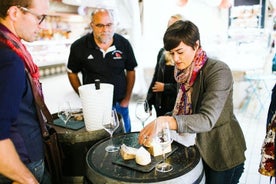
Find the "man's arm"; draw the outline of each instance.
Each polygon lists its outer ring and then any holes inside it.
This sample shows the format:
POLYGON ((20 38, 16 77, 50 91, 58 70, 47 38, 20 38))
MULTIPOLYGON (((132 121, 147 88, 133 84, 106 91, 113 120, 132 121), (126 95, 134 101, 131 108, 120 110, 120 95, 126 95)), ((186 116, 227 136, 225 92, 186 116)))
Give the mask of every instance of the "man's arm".
POLYGON ((124 99, 122 100, 120 105, 123 107, 127 107, 131 98, 131 96, 133 88, 135 81, 135 70, 131 71, 127 71, 126 74, 126 80, 127 84, 126 89, 126 94, 124 99))
POLYGON ((28 184, 38 184, 38 182, 31 172, 29 170, 20 159, 11 140, 9 139, 3 139, 5 140, 0 140, 0 156, 1 154, 0 161, 0 173, 14 181, 16 181, 13 183, 28 184))
POLYGON ((81 83, 77 73, 75 73, 67 72, 68 77, 71 85, 76 93, 79 95, 78 89, 80 85, 81 87, 81 83))

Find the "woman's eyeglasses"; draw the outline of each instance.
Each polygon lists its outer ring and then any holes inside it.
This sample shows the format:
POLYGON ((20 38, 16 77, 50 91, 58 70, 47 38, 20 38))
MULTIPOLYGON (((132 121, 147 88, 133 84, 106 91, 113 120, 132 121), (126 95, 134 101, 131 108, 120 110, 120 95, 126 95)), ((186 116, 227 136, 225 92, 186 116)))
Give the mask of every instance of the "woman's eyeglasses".
POLYGON ((44 14, 40 15, 36 13, 35 13, 29 9, 24 7, 22 7, 18 5, 17 7, 21 10, 25 12, 29 13, 36 17, 38 19, 38 23, 39 25, 43 22, 47 15, 44 14))

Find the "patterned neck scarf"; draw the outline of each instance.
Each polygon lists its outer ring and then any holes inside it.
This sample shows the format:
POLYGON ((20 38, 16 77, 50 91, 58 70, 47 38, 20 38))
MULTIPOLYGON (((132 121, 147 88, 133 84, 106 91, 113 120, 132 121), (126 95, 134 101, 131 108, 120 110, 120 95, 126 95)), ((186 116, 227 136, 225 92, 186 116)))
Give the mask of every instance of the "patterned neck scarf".
POLYGON ((192 114, 192 106, 191 95, 193 91, 193 87, 192 87, 199 72, 199 71, 204 65, 207 59, 207 56, 205 51, 203 51, 200 47, 196 53, 193 62, 187 68, 183 70, 178 70, 176 67, 174 73, 176 81, 180 84, 180 86, 175 105, 173 112, 173 115, 183 115, 192 114))
POLYGON ((19 38, 7 29, 4 25, 0 23, 0 42, 6 45, 14 51, 23 61, 26 69, 27 69, 31 76, 35 85, 36 85, 41 96, 42 98, 43 96, 40 82, 39 81, 39 71, 38 66, 34 63, 32 58, 30 54, 26 48, 21 41, 21 39, 19 38))

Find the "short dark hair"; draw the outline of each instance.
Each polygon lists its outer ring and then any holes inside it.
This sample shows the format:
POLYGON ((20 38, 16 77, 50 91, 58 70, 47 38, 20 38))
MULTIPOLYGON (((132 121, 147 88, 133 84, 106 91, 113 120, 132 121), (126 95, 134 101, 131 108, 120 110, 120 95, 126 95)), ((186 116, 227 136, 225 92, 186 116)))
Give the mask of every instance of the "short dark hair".
POLYGON ((11 6, 15 6, 20 5, 18 6, 29 8, 31 5, 32 4, 32 0, 0 0, 0 18, 5 18, 7 16, 7 12, 8 10, 11 6))
POLYGON ((163 40, 165 50, 169 51, 175 48, 182 42, 189 46, 190 46, 195 49, 197 39, 198 41, 199 39, 199 47, 201 47, 200 40, 200 34, 198 28, 195 24, 190 21, 186 20, 187 21, 179 20, 174 23, 174 24, 167 28, 167 29, 164 35, 163 40))

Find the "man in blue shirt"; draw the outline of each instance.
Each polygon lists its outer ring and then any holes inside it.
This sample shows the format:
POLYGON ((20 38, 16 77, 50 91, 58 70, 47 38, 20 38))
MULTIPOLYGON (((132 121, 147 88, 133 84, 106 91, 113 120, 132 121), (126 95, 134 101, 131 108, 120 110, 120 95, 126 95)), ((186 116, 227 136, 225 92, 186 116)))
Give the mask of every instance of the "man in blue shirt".
POLYGON ((72 45, 70 51, 67 68, 68 68, 68 76, 71 84, 76 93, 78 93, 78 88, 81 84, 78 74, 80 71, 82 74, 82 80, 83 84, 94 83, 95 79, 99 79, 103 83, 109 83, 114 85, 113 104, 114 108, 123 116, 125 132, 131 132, 131 125, 128 107, 131 97, 132 91, 135 81, 135 68, 137 65, 136 59, 131 45, 127 39, 120 35, 115 33, 114 20, 112 13, 112 10, 102 9, 97 9, 92 13, 92 17, 90 25, 92 28, 93 32, 86 35, 75 41, 72 45))
POLYGON ((30 82, 31 79, 42 97, 41 85, 40 87, 39 74, 38 68, 33 61, 31 56, 21 41, 22 39, 28 42, 32 42, 37 38, 37 34, 42 27, 45 14, 49 7, 49 0, 0 0, 0 65, 0 115, 0 183, 8 183, 35 184, 39 183, 50 184, 49 177, 45 174, 44 159, 44 154, 41 130, 38 118, 32 88, 30 82), (26 70, 32 76, 29 80, 26 70))

